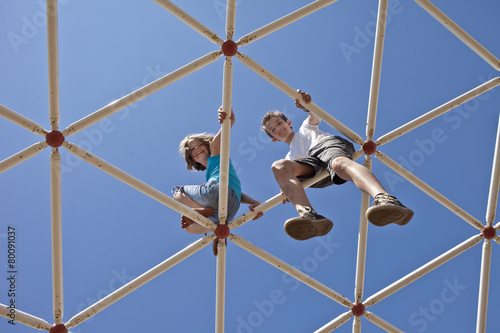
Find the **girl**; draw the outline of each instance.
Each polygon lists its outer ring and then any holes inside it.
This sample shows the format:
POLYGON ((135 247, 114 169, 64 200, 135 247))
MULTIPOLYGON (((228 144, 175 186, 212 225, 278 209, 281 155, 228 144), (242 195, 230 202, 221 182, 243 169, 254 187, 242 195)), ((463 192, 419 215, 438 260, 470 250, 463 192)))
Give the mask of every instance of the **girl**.
MULTIPOLYGON (((193 134, 185 137, 181 142, 179 146, 179 152, 185 159, 188 171, 206 171, 206 178, 207 182, 201 185, 193 185, 177 186, 173 198, 207 217, 213 222, 218 223, 219 174, 220 170, 220 157, 221 129, 215 136, 207 133, 193 134)), ((227 222, 231 221, 234 217, 239 208, 240 203, 248 204, 251 211, 261 203, 241 192, 241 186, 240 181, 230 160, 229 162, 229 181, 227 211, 227 222)), ((183 215, 181 218, 181 227, 185 229, 188 233, 199 234, 213 231, 197 223, 183 215)), ((223 122, 227 115, 220 107, 219 110, 219 123, 223 122)), ((234 111, 230 118, 232 127, 235 121, 234 111)), ((254 219, 259 218, 264 214, 260 211, 254 219)))

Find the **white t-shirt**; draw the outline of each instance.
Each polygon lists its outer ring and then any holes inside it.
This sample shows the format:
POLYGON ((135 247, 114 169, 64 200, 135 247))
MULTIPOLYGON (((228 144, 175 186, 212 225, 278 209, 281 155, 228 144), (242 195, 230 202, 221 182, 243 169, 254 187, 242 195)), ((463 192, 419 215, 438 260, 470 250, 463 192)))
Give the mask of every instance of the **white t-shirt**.
POLYGON ((285 159, 292 160, 296 160, 302 158, 307 157, 307 153, 311 147, 312 147, 321 139, 326 137, 331 136, 331 134, 324 132, 319 129, 319 125, 310 125, 307 117, 303 122, 299 129, 295 134, 293 138, 290 143, 290 150, 286 155, 285 159))

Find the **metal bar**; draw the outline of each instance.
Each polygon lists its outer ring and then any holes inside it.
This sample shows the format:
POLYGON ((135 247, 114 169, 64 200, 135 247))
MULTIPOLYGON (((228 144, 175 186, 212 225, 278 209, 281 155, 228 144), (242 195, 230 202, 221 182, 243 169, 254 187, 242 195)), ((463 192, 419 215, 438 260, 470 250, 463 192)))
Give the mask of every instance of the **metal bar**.
POLYGON ((367 138, 366 141, 372 141, 374 135, 379 93, 382 62, 384 41, 388 4, 388 0, 380 0, 379 5, 377 21, 377 25, 375 39, 371 81, 368 111, 366 131, 367 138))
POLYGON ((227 1, 226 12, 226 40, 233 40, 234 33, 235 31, 236 9, 236 0, 229 0, 227 1))
MULTIPOLYGON (((360 220, 360 225, 358 237, 358 245, 356 266, 355 293, 355 301, 360 304, 363 296, 363 294, 365 273, 366 259, 367 239, 368 229, 368 224, 365 213, 369 206, 370 196, 366 193, 362 193, 361 201, 360 220)), ((367 169, 371 170, 371 159, 369 155, 365 159, 364 165, 367 169)))
POLYGON ((287 15, 264 26, 240 38, 237 42, 237 46, 244 46, 270 34, 271 33, 280 29, 304 17, 329 5, 338 0, 317 0, 287 15))
MULTIPOLYGON (((293 99, 303 100, 301 96, 297 91, 253 60, 247 56, 238 52, 236 56, 241 62, 287 95, 293 99)), ((352 141, 363 146, 364 141, 360 136, 344 125, 332 116, 323 110, 312 102, 307 104, 307 108, 352 141)))
POLYGON ((166 260, 121 287, 71 318, 65 325, 68 329, 77 325, 91 317, 107 307, 158 276, 206 246, 210 244, 215 235, 211 234, 204 237, 188 246, 166 260))
POLYGON ((500 184, 500 117, 499 120, 497 131, 496 143, 493 161, 492 172, 491 176, 488 202, 486 216, 486 221, 488 226, 492 226, 496 215, 499 188, 500 184))
POLYGON ((476 327, 476 333, 486 333, 486 322, 488 306, 488 297, 489 285, 491 262, 491 239, 485 239, 483 246, 480 281, 479 291, 478 306, 477 320, 476 327))
POLYGON ((356 317, 356 315, 353 320, 353 333, 361 333, 361 322, 360 317, 356 317))
POLYGON ((0 303, 0 316, 4 317, 10 320, 13 320, 14 323, 17 322, 39 330, 51 331, 50 330, 52 326, 49 323, 42 319, 35 316, 31 315, 16 308, 11 312, 12 309, 8 306, 0 303))
POLYGON ((22 127, 31 132, 45 137, 48 132, 42 126, 31 120, 8 108, 0 104, 0 116, 22 127))
POLYGON ((53 148, 50 159, 51 177, 51 221, 52 249, 52 275, 53 297, 53 312, 56 326, 57 325, 61 324, 64 311, 63 292, 63 270, 62 227, 61 198, 61 162, 60 155, 57 149, 53 148))
POLYGON ((47 37, 48 59, 48 74, 49 96, 49 114, 51 127, 53 131, 58 130, 60 115, 59 77, 59 61, 58 38, 58 7, 57 0, 46 0, 47 26, 47 37))
POLYGON ((149 95, 188 75, 196 71, 217 60, 222 55, 222 51, 218 50, 210 53, 164 76, 111 103, 97 111, 68 126, 62 133, 66 137, 76 133, 94 124, 107 117, 128 106, 135 103, 149 95))
POLYGON ((224 240, 218 239, 218 247, 217 261, 216 284, 216 330, 215 328, 216 333, 224 333, 224 327, 225 305, 225 293, 226 271, 226 246, 224 240))
POLYGON ((478 220, 447 198, 424 182, 408 171, 391 159, 382 153, 378 151, 375 154, 378 159, 416 186, 435 200, 444 206, 467 222, 474 227, 479 230, 484 230, 484 225, 478 220))
POLYGON ((219 36, 204 25, 177 6, 168 0, 153 0, 158 4, 175 16, 189 26, 212 42, 218 45, 222 45, 223 41, 219 36))
POLYGON ((353 303, 348 299, 312 278, 290 265, 275 257, 242 238, 231 233, 229 236, 233 242, 249 252, 298 280, 337 302, 340 304, 350 308, 353 307, 353 303))
POLYGON ((65 140, 63 145, 69 152, 105 172, 146 195, 159 202, 167 206, 181 214, 185 215, 200 224, 213 230, 218 226, 207 218, 196 212, 184 204, 180 203, 154 188, 110 164, 78 146, 65 140))
POLYGON ((428 0, 415 0, 418 4, 439 22, 457 37, 470 48, 493 67, 497 70, 500 70, 500 60, 497 58, 473 38, 468 34, 458 25, 447 16, 428 0))
POLYGON ((314 332, 315 333, 328 333, 336 329, 348 321, 353 315, 352 311, 348 311, 340 315, 325 325, 314 332))
POLYGON ((41 141, 43 142, 36 143, 29 147, 5 159, 0 162, 0 174, 21 163, 36 155, 45 149, 49 145, 45 141, 41 141))
MULTIPOLYGON (((253 212, 249 211, 234 219, 229 225, 229 229, 232 229, 238 227, 247 222, 251 220, 260 212, 265 212, 270 209, 283 202, 286 198, 285 194, 279 194, 274 196, 255 208, 253 212)), ((303 188, 307 188, 329 175, 328 170, 324 170, 314 177, 306 180, 302 182, 303 188)))
POLYGON ((368 311, 364 312, 364 317, 368 320, 385 330, 385 331, 393 333, 404 333, 404 331, 400 330, 394 326, 383 320, 383 319, 368 311))
POLYGON ((375 143, 378 145, 382 145, 387 143, 398 137, 399 137, 441 115, 468 101, 497 86, 500 85, 500 77, 496 77, 471 90, 440 106, 394 130, 377 139, 375 143))
POLYGON ((424 265, 380 291, 368 298, 363 304, 367 307, 371 306, 377 303, 423 276, 438 267, 457 256, 478 243, 484 238, 480 233, 479 235, 475 235, 438 257, 424 265))
POLYGON ((223 80, 223 102, 222 109, 227 115, 221 126, 220 168, 219 191, 219 201, 218 205, 219 221, 220 224, 225 224, 227 216, 228 188, 229 180, 229 167, 230 145, 231 125, 231 121, 230 117, 232 113, 231 102, 232 104, 232 90, 233 66, 231 57, 227 57, 224 63, 223 80))

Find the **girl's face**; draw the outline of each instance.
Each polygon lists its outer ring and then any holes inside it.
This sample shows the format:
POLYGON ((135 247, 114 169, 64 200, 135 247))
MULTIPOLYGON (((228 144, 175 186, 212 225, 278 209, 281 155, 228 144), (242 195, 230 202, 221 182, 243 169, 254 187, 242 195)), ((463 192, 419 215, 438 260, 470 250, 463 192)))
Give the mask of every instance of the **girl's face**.
POLYGON ((197 139, 193 139, 193 140, 187 143, 188 152, 189 152, 194 161, 203 165, 205 165, 207 160, 209 156, 210 155, 208 146, 203 143, 199 140, 197 139))

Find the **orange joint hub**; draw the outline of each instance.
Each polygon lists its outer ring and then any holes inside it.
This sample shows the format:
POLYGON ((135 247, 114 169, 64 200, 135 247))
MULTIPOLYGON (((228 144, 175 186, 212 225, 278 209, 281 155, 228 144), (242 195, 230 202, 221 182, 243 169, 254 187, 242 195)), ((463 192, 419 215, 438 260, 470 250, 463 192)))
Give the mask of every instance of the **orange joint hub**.
POLYGON ((227 40, 222 44, 221 48, 225 56, 234 56, 236 53, 238 48, 236 43, 232 40, 227 40))
POLYGON ((491 226, 487 226, 482 232, 482 233, 486 239, 491 239, 495 237, 496 235, 496 229, 491 226))
POLYGON ((60 324, 58 325, 52 326, 49 332, 50 333, 68 333, 68 331, 64 324, 60 324))
POLYGON ((46 136, 46 143, 52 147, 56 148, 61 146, 65 140, 65 138, 61 132, 59 131, 51 131, 53 132, 49 132, 46 136))
POLYGON ((230 233, 230 230, 227 224, 219 224, 215 230, 214 232, 216 236, 220 239, 226 239, 230 233))
POLYGON ((354 315, 358 317, 363 315, 365 312, 365 306, 361 303, 354 303, 354 305, 352 309, 351 310, 354 315))
POLYGON ((374 153, 375 153, 377 146, 373 141, 367 141, 362 147, 366 155, 371 155, 374 153))

